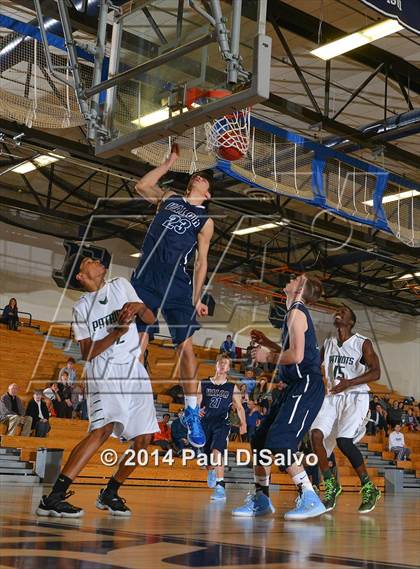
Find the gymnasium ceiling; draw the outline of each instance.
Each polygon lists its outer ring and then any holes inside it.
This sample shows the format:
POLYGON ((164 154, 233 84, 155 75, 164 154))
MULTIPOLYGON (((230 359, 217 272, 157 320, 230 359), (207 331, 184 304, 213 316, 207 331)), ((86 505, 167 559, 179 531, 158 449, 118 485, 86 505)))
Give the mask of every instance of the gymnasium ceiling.
MULTIPOLYGON (((334 136, 352 140, 352 154, 419 182, 420 122, 391 141, 362 134, 363 128, 370 123, 420 108, 420 37, 407 30, 335 59, 331 66, 329 105, 325 106, 326 76, 325 63, 309 54, 316 45, 362 28, 383 18, 357 0, 269 0, 270 17, 269 32, 273 39, 273 49, 270 100, 256 108, 257 113, 274 120, 281 126, 322 142, 334 136), (336 118, 332 118, 354 92, 382 63, 381 68, 361 92, 336 118), (307 93, 298 73, 305 78, 307 93)), ((216 234, 210 250, 210 268, 218 267, 218 273, 237 273, 244 281, 261 277, 264 258, 264 280, 275 287, 280 286, 282 277, 271 269, 287 265, 293 270, 313 271, 324 276, 328 297, 348 297, 363 303, 413 314, 420 314, 420 278, 400 279, 408 273, 419 272, 419 249, 410 248, 388 234, 357 224, 352 225, 310 206, 287 198, 253 190, 221 174, 217 178, 217 196, 211 208, 216 224, 216 234), (231 232, 243 214, 254 225, 265 216, 275 214, 289 220, 289 225, 231 240, 231 232)), ((106 160, 95 157, 92 148, 87 144, 82 128, 50 131, 32 129, 0 118, 1 147, 0 168, 4 172, 12 165, 45 150, 59 149, 67 153, 68 159, 26 175, 9 172, 0 174, 0 220, 63 238, 79 239, 91 220, 90 239, 100 245, 100 240, 110 236, 119 237, 127 243, 127 254, 134 252, 141 242, 154 208, 141 200, 133 201, 135 180, 149 167, 127 155, 106 160), (22 134, 19 146, 12 138, 22 134)), ((1 12, 25 22, 34 22, 33 0, 0 0, 1 12)), ((91 41, 95 33, 96 19, 82 16, 73 9, 71 22, 81 38, 91 41)), ((165 181, 180 192, 185 186, 186 176, 170 174, 165 181)), ((57 16, 55 1, 43 0, 44 13, 50 17, 57 16)), ((6 30, 1 29, 0 37, 6 37, 6 30)))

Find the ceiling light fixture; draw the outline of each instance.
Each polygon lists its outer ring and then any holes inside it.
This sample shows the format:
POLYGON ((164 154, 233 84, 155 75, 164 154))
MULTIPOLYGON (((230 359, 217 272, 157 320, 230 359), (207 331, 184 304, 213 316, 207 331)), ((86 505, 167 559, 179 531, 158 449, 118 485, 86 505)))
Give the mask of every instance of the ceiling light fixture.
MULTIPOLYGON (((401 200, 415 197, 420 196, 420 192, 416 190, 406 190, 408 191, 401 192, 397 194, 391 194, 383 197, 382 200, 382 204, 388 203, 401 200)), ((369 200, 362 202, 364 204, 369 206, 373 206, 373 200, 369 200)))
POLYGON ((242 236, 278 227, 287 225, 290 223, 289 220, 283 219, 278 222, 272 222, 252 227, 241 229, 236 230, 232 232, 233 235, 242 236))
POLYGON ((18 174, 25 174, 48 165, 56 162, 65 158, 66 157, 62 156, 52 152, 44 155, 39 155, 31 160, 25 161, 9 169, 9 170, 18 174))
POLYGON ((385 37, 400 31, 405 28, 397 21, 392 19, 388 19, 376 24, 368 27, 322 46, 311 51, 310 53, 324 60, 328 60, 338 56, 385 37))

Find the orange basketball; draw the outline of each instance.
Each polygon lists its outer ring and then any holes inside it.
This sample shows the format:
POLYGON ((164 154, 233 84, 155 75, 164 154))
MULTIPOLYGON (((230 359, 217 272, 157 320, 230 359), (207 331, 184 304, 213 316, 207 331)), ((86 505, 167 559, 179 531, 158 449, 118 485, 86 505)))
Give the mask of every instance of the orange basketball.
POLYGON ((217 151, 217 155, 222 159, 229 161, 235 161, 241 159, 244 155, 239 149, 232 147, 226 147, 220 146, 217 151))
POLYGON ((217 155, 224 160, 233 161, 241 159, 246 154, 242 149, 246 148, 246 139, 240 131, 236 130, 225 130, 218 136, 217 141, 219 146, 217 150, 217 155))

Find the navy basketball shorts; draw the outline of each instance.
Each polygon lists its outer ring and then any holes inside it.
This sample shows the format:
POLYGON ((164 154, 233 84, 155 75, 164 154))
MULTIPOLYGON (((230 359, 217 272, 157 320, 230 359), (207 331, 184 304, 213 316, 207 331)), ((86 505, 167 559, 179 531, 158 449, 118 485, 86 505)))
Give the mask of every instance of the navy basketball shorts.
POLYGON ((275 453, 280 450, 290 449, 291 453, 297 451, 304 436, 308 432, 322 405, 325 393, 322 375, 307 375, 300 380, 288 385, 282 397, 274 403, 269 413, 262 421, 251 441, 252 448, 258 450, 268 449, 275 453))
MULTIPOLYGON (((200 327, 196 318, 195 308, 192 303, 192 288, 184 271, 179 269, 172 271, 165 265, 153 263, 149 263, 135 273, 130 281, 141 301, 149 307, 156 316, 160 308, 171 335, 173 344, 177 346, 193 335, 200 327), (133 277, 140 275, 137 279, 133 277)), ((157 319, 153 325, 147 325, 138 320, 137 325, 138 332, 147 332, 152 340, 154 335, 159 333, 159 323, 157 319)))
POLYGON ((216 418, 212 420, 206 421, 202 419, 201 422, 206 438, 206 443, 202 450, 203 453, 209 456, 214 449, 218 450, 222 455, 227 447, 230 433, 230 425, 226 423, 226 419, 218 419, 216 418))

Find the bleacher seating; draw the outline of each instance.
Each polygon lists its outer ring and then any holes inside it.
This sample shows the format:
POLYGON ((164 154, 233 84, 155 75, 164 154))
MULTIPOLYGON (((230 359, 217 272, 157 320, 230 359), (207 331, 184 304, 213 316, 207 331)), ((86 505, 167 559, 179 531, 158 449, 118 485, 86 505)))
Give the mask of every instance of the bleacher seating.
MULTIPOLYGON (((0 356, 2 360, 0 371, 0 393, 4 393, 12 381, 18 383, 21 389, 20 395, 25 401, 30 398, 35 387, 44 388, 47 382, 55 379, 57 371, 64 363, 67 357, 66 353, 46 341, 43 333, 49 332, 55 337, 63 338, 63 346, 70 336, 69 327, 55 325, 52 329, 48 323, 37 321, 41 334, 32 329, 22 327, 17 335, 0 326, 0 356)), ((61 419, 51 418, 52 430, 47 438, 12 436, 5 436, 6 426, 0 424, 1 446, 21 449, 21 460, 34 462, 37 448, 63 448, 65 460, 72 449, 86 434, 87 422, 76 419, 61 419)), ((129 480, 129 484, 142 485, 181 485, 206 486, 206 471, 191 461, 187 466, 182 466, 181 459, 175 458, 173 465, 166 465, 160 462, 158 466, 152 465, 137 468, 129 480)), ((165 394, 166 390, 178 381, 176 358, 173 348, 163 341, 149 346, 149 364, 152 370, 151 375, 157 403, 168 408, 173 413, 183 406, 171 402, 172 398, 165 394)), ((101 464, 99 451, 82 472, 76 482, 81 483, 102 483, 114 470, 101 464)), ((396 467, 413 470, 420 478, 420 433, 405 433, 406 442, 412 449, 411 461, 399 463, 396 467)), ((344 457, 338 450, 336 456, 340 474, 340 481, 345 489, 358 490, 360 485, 358 479, 344 457)), ((199 365, 198 372, 199 377, 205 377, 213 373, 217 350, 195 347, 199 365)), ((364 437, 369 449, 381 454, 384 461, 393 461, 392 453, 388 453, 387 440, 379 433, 374 437, 364 437)), ((401 395, 388 389, 383 384, 371 384, 373 392, 381 395, 389 393, 391 398, 402 399, 401 395)), ((272 483, 292 488, 291 481, 287 474, 273 472, 272 483)), ((103 448, 113 448, 120 454, 129 447, 110 437, 103 448)), ((384 478, 377 475, 376 469, 370 467, 369 472, 378 487, 384 488, 384 478)), ((239 448, 249 448, 248 443, 229 442, 229 451, 233 452, 239 448)), ((81 377, 83 367, 78 363, 77 369, 81 377)), ((150 452, 159 448, 151 446, 150 452)))

